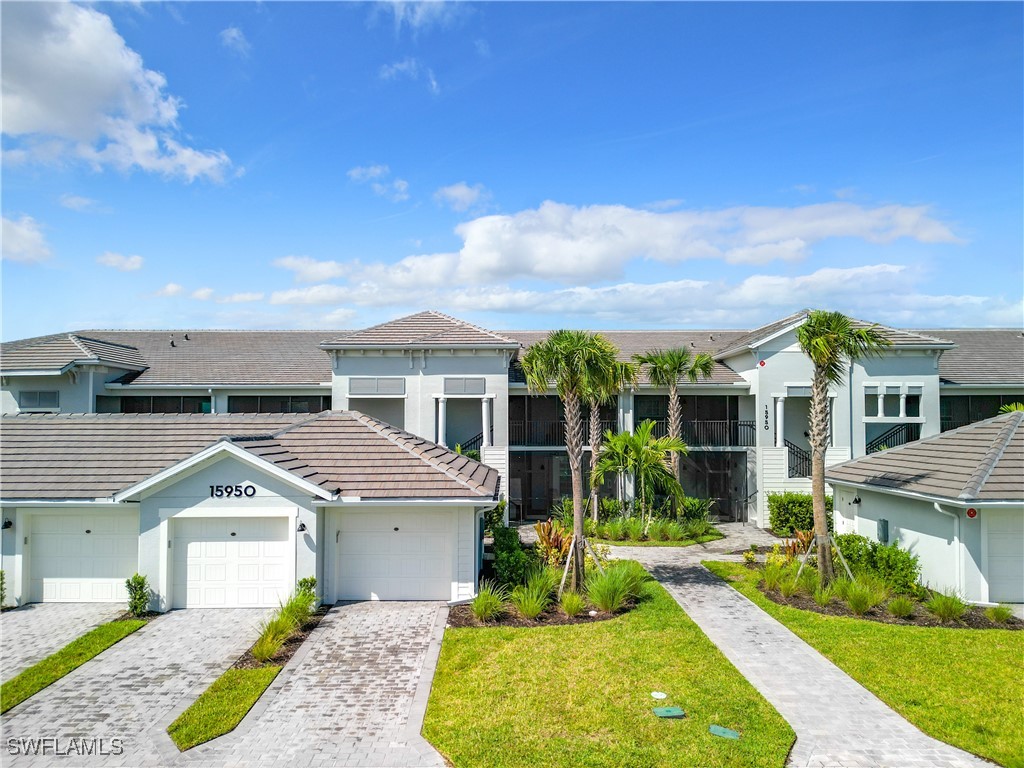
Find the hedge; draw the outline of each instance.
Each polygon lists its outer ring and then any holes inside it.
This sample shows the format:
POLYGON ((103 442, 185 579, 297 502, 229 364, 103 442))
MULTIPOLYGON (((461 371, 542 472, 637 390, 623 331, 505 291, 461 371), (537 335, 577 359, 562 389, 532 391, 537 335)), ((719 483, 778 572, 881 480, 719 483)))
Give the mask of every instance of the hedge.
MULTIPOLYGON (((813 505, 811 493, 785 492, 768 494, 769 519, 770 527, 775 534, 782 536, 791 536, 795 530, 813 530, 813 505)), ((833 500, 831 496, 825 496, 828 527, 830 532, 833 528, 833 500)))

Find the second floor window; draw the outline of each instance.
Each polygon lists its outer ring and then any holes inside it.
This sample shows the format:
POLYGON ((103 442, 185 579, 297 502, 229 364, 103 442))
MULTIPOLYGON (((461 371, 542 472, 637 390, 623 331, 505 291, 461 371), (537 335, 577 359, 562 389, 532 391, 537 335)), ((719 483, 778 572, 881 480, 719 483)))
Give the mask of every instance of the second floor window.
POLYGON ((19 408, 25 410, 59 410, 59 391, 20 391, 18 397, 19 408))
POLYGON ((331 409, 331 397, 318 395, 244 395, 244 396, 228 396, 228 412, 237 413, 316 413, 331 409))

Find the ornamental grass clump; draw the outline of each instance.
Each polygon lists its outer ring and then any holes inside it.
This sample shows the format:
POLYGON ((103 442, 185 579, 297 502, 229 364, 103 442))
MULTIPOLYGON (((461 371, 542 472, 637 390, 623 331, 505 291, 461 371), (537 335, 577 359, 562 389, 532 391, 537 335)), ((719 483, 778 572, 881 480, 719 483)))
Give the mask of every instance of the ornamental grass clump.
POLYGON ((794 576, 790 575, 782 579, 779 584, 779 591, 782 597, 786 599, 793 597, 798 590, 799 585, 797 580, 794 576))
POLYGON ((560 603, 563 612, 569 617, 575 617, 582 613, 586 607, 586 603, 584 597, 577 592, 566 590, 562 595, 560 603))
POLYGON ((834 594, 838 599, 845 602, 847 599, 848 593, 853 584, 849 579, 844 577, 845 578, 838 578, 833 581, 831 587, 834 594))
POLYGON ((602 538, 613 541, 620 541, 626 539, 625 526, 624 522, 620 517, 609 521, 602 526, 602 538))
POLYGON ((852 583, 846 591, 846 596, 845 601, 848 607, 855 615, 862 616, 882 602, 884 597, 880 599, 879 593, 874 589, 872 585, 866 584, 858 580, 852 583))
POLYGON ((273 616, 263 622, 260 626, 260 635, 251 650, 252 655, 257 661, 265 663, 271 659, 282 647, 296 627, 290 617, 282 616, 281 612, 276 612, 273 616))
POLYGON ((655 519, 650 522, 647 527, 647 539, 650 541, 657 541, 666 540, 665 532, 667 523, 663 520, 655 519))
POLYGON ((798 590, 808 596, 812 596, 819 586, 820 580, 816 570, 806 566, 800 573, 797 583, 798 590))
POLYGON ((637 561, 623 560, 609 563, 606 569, 620 572, 626 584, 628 598, 639 599, 643 593, 645 584, 653 580, 649 573, 637 561))
POLYGON ((825 607, 830 604, 833 596, 833 590, 831 586, 822 586, 819 584, 815 589, 812 596, 816 604, 821 607, 825 607))
POLYGON ((665 531, 669 541, 681 541, 686 538, 686 534, 685 530, 681 524, 675 521, 671 521, 667 523, 666 522, 665 531))
POLYGON ((489 580, 481 581, 477 596, 470 602, 470 608, 475 617, 482 622, 492 621, 500 617, 504 612, 505 604, 508 599, 508 593, 505 587, 489 580))
POLYGON ((937 593, 930 598, 925 604, 926 609, 938 618, 943 623, 955 621, 959 621, 967 611, 967 603, 954 593, 943 594, 937 593))
POLYGON ((998 605, 986 608, 984 612, 986 617, 995 624, 1006 624, 1014 614, 1011 606, 1003 604, 998 605))
POLYGON ((911 598, 902 595, 898 595, 889 601, 887 608, 890 614, 897 618, 906 619, 914 615, 915 603, 911 598))
POLYGON ((638 518, 631 518, 625 522, 625 533, 627 538, 631 541, 639 541, 643 540, 645 536, 644 525, 642 521, 638 518))
POLYGON ((512 590, 510 601, 525 619, 534 619, 547 609, 551 603, 551 595, 545 584, 535 581, 531 584, 521 585, 512 590))
POLYGON ((778 589, 781 582, 789 569, 785 566, 776 562, 770 562, 765 565, 762 575, 761 581, 763 586, 766 591, 774 591, 778 589))
POLYGON ((603 573, 597 572, 591 574, 587 581, 587 593, 590 601, 599 609, 609 613, 613 613, 621 609, 630 597, 631 577, 623 568, 607 567, 603 573))

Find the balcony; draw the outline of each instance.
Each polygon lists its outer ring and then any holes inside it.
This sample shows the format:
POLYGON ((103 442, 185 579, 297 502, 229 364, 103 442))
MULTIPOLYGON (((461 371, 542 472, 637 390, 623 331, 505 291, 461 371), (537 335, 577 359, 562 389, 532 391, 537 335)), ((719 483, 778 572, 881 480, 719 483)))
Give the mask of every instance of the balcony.
MULTIPOLYGON (((682 427, 682 438, 690 447, 750 447, 755 445, 756 427, 753 421, 722 420, 718 421, 684 421, 682 427)), ((518 421, 509 421, 509 441, 511 446, 565 446, 564 421, 536 420, 530 422, 518 421)), ((668 435, 668 420, 655 420, 654 436, 661 437, 668 435)), ((608 430, 616 431, 617 425, 615 421, 601 420, 602 433, 608 430)))

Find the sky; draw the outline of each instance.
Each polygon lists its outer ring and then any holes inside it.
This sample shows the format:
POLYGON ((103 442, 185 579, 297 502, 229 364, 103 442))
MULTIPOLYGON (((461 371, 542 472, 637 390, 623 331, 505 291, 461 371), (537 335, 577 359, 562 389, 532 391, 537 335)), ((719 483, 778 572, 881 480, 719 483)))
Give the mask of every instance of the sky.
POLYGON ((902 327, 1023 326, 1024 315, 1024 5, 1017 3, 119 3, 2 3, 2 337, 7 340, 81 328, 359 328, 430 308, 492 328, 751 328, 806 307, 832 308, 863 319, 902 327))

